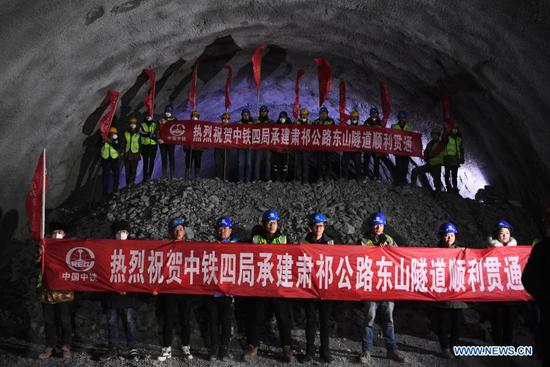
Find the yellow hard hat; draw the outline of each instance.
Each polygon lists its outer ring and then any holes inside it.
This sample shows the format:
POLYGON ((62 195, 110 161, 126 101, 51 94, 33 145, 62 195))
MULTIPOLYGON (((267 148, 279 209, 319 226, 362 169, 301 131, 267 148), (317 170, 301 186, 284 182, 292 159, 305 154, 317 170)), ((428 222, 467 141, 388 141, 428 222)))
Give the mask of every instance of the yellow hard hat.
POLYGON ((135 116, 131 116, 129 119, 129 124, 134 123, 135 125, 138 121, 138 120, 135 116))
POLYGON ((439 127, 433 127, 431 131, 432 134, 441 134, 441 128, 439 127))
POLYGON ((359 112, 357 111, 352 111, 350 114, 350 118, 359 118, 359 112))
POLYGON ((191 113, 191 117, 196 117, 194 116, 199 117, 200 117, 200 113, 197 111, 192 111, 191 113))
POLYGON ((113 127, 112 126, 109 130, 109 133, 117 134, 118 132, 117 128, 113 127))
POLYGON ((223 120, 225 119, 229 120, 230 118, 230 114, 226 112, 225 112, 221 115, 221 119, 223 120))
POLYGON ((300 111, 300 115, 307 115, 305 116, 309 115, 309 112, 307 108, 302 108, 300 111))

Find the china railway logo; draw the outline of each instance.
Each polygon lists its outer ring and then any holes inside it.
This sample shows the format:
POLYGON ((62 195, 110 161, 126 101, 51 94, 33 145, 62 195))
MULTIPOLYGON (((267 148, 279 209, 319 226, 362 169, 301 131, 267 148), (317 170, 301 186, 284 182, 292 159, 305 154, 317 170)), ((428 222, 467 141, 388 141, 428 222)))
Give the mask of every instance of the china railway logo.
POLYGON ((69 250, 66 256, 66 263, 69 268, 74 271, 83 272, 90 271, 88 270, 92 269, 95 263, 95 254, 90 249, 83 247, 76 247, 69 250))
POLYGON ((185 126, 184 126, 181 124, 173 124, 170 128, 170 133, 171 135, 176 137, 183 136, 185 133, 185 126))

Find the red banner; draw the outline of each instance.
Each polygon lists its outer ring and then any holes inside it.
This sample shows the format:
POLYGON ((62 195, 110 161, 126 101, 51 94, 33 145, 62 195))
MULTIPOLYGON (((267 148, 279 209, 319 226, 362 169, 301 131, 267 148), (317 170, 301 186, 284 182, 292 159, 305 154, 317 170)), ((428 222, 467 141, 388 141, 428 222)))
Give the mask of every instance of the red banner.
POLYGON ((177 293, 206 294, 220 293, 225 295, 246 296, 331 299, 338 300, 408 300, 431 301, 459 300, 468 301, 526 301, 532 299, 521 284, 521 274, 531 250, 526 246, 485 249, 445 249, 414 247, 415 248, 314 245, 266 245, 205 243, 176 241, 100 240, 59 240, 47 239, 45 243, 45 280, 48 287, 55 290, 177 293))
POLYGON ((446 91, 441 93, 441 100, 443 116, 444 132, 445 134, 449 134, 454 126, 454 124, 451 118, 450 109, 450 97, 449 93, 446 91))
POLYGON ((261 72, 262 54, 261 50, 265 47, 263 44, 260 44, 255 50, 251 59, 253 67, 253 74, 256 85, 257 90, 258 92, 260 88, 261 78, 261 72))
POLYGON ((389 117, 391 113, 391 100, 390 96, 389 87, 382 81, 380 81, 379 84, 380 87, 381 101, 383 115, 382 122, 382 126, 387 126, 387 124, 389 117))
POLYGON ((339 105, 340 123, 342 124, 346 122, 349 118, 349 117, 350 116, 345 113, 346 103, 346 86, 345 81, 341 80, 339 86, 339 105))
POLYGON ((197 80, 197 74, 199 65, 198 61, 194 66, 192 74, 191 84, 188 96, 189 103, 192 111, 194 111, 196 107, 196 102, 197 84, 196 86, 197 80))
POLYGON ((98 128, 103 138, 107 138, 114 114, 115 113, 120 94, 117 90, 109 90, 106 97, 109 101, 109 105, 107 113, 99 120, 98 124, 98 128))
POLYGON ((144 69, 143 72, 147 77, 149 79, 150 85, 149 91, 145 99, 144 100, 144 104, 146 107, 146 114, 151 117, 153 117, 154 111, 154 104, 155 90, 156 76, 155 71, 152 69, 144 69))
POLYGON ((295 98, 293 106, 293 116, 295 120, 298 118, 299 114, 299 102, 300 98, 299 93, 299 85, 301 77, 305 74, 303 73, 305 73, 303 69, 299 69, 297 72, 296 78, 295 91, 295 98))
POLYGON ((225 108, 227 112, 230 108, 231 106, 230 91, 230 86, 232 79, 232 69, 231 65, 227 64, 223 66, 228 70, 228 72, 225 84, 225 108))
POLYGON ((422 149, 421 134, 417 133, 392 129, 364 126, 330 125, 326 126, 310 125, 290 125, 286 127, 276 124, 225 124, 203 121, 184 120, 168 122, 160 126, 160 138, 167 144, 175 144, 206 148, 228 148, 251 149, 334 151, 369 151, 406 156, 422 156, 422 149))
POLYGON ((46 160, 45 151, 43 151, 40 156, 36 167, 31 186, 27 194, 25 206, 27 218, 29 224, 32 240, 40 240, 42 233, 42 209, 43 189, 46 185, 46 191, 48 182, 47 175, 46 160), (45 178, 45 183, 42 179, 45 178))
POLYGON ((314 61, 317 65, 318 72, 319 92, 319 107, 321 107, 328 97, 332 82, 332 65, 328 61, 323 58, 314 58, 314 61))

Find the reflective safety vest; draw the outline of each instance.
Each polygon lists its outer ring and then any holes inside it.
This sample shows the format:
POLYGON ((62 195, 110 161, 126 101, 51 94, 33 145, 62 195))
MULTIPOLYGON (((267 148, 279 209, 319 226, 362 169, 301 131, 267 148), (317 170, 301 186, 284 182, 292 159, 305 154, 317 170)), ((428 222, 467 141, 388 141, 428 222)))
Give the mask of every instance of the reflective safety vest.
POLYGON ((458 137, 449 136, 448 139, 447 146, 446 144, 445 152, 447 156, 459 156, 461 148, 462 140, 461 138, 457 136, 458 137))
POLYGON ((386 239, 383 243, 379 244, 376 243, 377 239, 376 236, 369 235, 367 238, 362 238, 360 242, 362 246, 377 246, 382 247, 389 246, 391 247, 398 246, 393 238, 386 234, 385 235, 386 239))
POLYGON ((392 129, 406 131, 411 131, 412 129, 411 125, 407 122, 406 122, 403 128, 397 123, 392 125, 392 129))
MULTIPOLYGON (((155 133, 157 129, 157 125, 156 122, 152 121, 148 124, 144 122, 141 125, 141 129, 143 133, 147 135, 151 133, 151 135, 155 133)), ((144 145, 155 145, 158 143, 153 138, 141 136, 141 144, 144 145)))
POLYGON ((274 238, 273 238, 270 243, 263 235, 255 235, 251 241, 255 244, 286 244, 287 240, 286 236, 282 235, 280 235, 274 238))
POLYGON ((321 125, 325 125, 323 126, 330 125, 334 125, 335 123, 333 119, 331 118, 327 118, 329 119, 321 120, 320 119, 316 121, 316 124, 321 125))
POLYGON ((136 154, 140 152, 140 145, 139 143, 140 137, 138 133, 131 133, 127 131, 125 133, 125 139, 126 143, 125 150, 126 153, 130 152, 136 154))
POLYGON ((119 155, 118 151, 114 148, 113 149, 112 145, 105 141, 101 149, 101 155, 102 159, 110 159, 108 158, 114 159, 118 159, 119 155))
POLYGON ((433 143, 430 149, 430 156, 433 157, 428 160, 428 163, 432 166, 442 165, 444 160, 445 152, 445 150, 441 148, 441 151, 435 156, 431 156, 433 155, 431 154, 438 148, 439 142, 438 140, 437 142, 433 143))

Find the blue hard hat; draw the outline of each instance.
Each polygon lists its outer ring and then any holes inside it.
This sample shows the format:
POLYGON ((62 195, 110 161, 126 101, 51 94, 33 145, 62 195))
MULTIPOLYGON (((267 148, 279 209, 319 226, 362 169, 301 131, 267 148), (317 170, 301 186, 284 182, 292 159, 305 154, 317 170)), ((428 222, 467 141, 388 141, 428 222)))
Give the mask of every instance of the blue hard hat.
POLYGON ((263 105, 261 106, 259 111, 262 112, 269 112, 269 111, 266 105, 263 105))
POLYGON ((180 217, 176 217, 176 218, 171 219, 169 223, 168 224, 168 229, 169 231, 173 231, 174 229, 180 225, 184 227, 186 226, 186 223, 184 219, 180 217))
POLYGON ((457 234, 459 233, 457 228, 455 224, 452 222, 445 222, 440 226, 439 233, 441 234, 445 234, 450 233, 457 234))
POLYGON ((315 225, 313 224, 323 223, 327 223, 328 221, 326 217, 322 213, 316 212, 318 213, 314 213, 310 218, 310 224, 315 225))
POLYGON ((250 116, 250 110, 248 108, 244 108, 241 112, 241 115, 245 114, 243 113, 248 113, 250 116))
POLYGON ((232 221, 231 220, 228 216, 223 216, 217 220, 217 225, 216 223, 217 228, 226 227, 230 227, 230 229, 233 225, 232 221))
POLYGON ((405 111, 401 110, 402 111, 399 111, 397 116, 399 117, 397 118, 407 118, 407 113, 405 111))
POLYGON ((172 104, 167 104, 169 105, 166 105, 164 112, 165 113, 170 112, 168 113, 173 113, 173 108, 172 104))
POLYGON ((377 108, 371 108, 370 110, 370 114, 374 113, 378 114, 379 113, 377 108))
POLYGON ((322 108, 321 106, 319 113, 325 112, 328 113, 328 109, 324 106, 322 108))
POLYGON ((282 111, 281 113, 280 111, 279 118, 279 119, 285 117, 283 118, 288 118, 288 113, 286 111, 282 111))
POLYGON ((369 221, 371 225, 385 225, 387 222, 386 218, 384 214, 380 212, 376 212, 372 214, 369 221))
POLYGON ((513 231, 513 227, 510 223, 505 220, 500 220, 495 226, 495 231, 497 231, 502 228, 507 228, 511 231, 513 231))
POLYGON ((269 210, 265 212, 264 211, 262 218, 262 222, 277 221, 281 220, 280 219, 279 214, 277 211, 273 210, 269 210))

